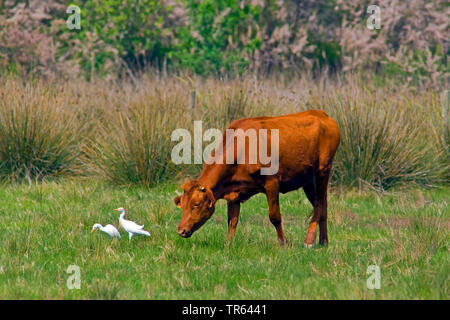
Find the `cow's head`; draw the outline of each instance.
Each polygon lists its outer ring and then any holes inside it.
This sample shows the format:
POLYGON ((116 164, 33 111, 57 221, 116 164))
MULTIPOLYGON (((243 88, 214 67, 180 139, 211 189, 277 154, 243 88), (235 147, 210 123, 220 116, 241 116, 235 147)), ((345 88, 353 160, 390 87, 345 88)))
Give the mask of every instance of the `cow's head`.
POLYGON ((182 216, 177 231, 179 235, 185 238, 189 237, 205 223, 210 218, 214 211, 215 199, 212 191, 210 188, 203 186, 196 180, 189 180, 182 185, 181 187, 184 191, 183 195, 175 197, 174 201, 178 208, 182 208, 182 216))

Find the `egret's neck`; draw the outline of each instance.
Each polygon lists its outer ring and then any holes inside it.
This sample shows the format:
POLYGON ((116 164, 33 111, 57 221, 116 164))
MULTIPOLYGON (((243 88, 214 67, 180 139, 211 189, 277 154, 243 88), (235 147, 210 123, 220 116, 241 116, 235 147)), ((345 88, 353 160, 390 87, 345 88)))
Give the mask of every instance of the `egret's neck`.
POLYGON ((122 211, 120 215, 120 219, 123 219, 125 215, 125 211, 122 211))

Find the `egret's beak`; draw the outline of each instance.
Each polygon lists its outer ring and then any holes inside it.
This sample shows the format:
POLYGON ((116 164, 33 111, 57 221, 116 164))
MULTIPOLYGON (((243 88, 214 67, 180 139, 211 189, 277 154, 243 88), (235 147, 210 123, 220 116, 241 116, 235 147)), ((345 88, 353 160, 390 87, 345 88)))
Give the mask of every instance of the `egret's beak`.
POLYGON ((91 233, 95 231, 97 229, 93 228, 91 231, 91 233))
POLYGON ((114 211, 120 211, 118 209, 114 209, 114 211))

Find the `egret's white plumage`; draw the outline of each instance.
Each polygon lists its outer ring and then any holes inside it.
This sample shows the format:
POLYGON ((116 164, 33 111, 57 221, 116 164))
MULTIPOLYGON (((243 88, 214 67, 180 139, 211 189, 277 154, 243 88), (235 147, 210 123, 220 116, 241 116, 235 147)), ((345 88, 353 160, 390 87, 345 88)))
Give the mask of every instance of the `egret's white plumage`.
POLYGON ((112 225, 111 224, 107 224, 104 228, 101 224, 96 223, 98 224, 94 224, 94 225, 91 232, 93 232, 98 229, 99 230, 105 233, 111 238, 121 238, 119 231, 112 225))
POLYGON ((143 230, 144 226, 145 225, 139 225, 132 221, 124 219, 125 212, 124 208, 117 208, 119 209, 114 209, 114 211, 118 211, 121 213, 119 219, 119 224, 129 235, 129 237, 130 241, 133 236, 138 235, 150 236, 150 232, 143 230))

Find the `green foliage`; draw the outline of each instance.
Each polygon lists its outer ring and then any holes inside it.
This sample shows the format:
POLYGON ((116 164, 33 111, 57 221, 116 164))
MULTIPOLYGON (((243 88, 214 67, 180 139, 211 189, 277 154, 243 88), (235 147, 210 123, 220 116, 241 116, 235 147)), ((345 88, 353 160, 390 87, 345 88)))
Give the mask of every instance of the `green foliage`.
POLYGON ((342 1, 330 0, 286 1, 264 0, 253 1, 247 0, 84 0, 49 0, 33 2, 23 8, 20 1, 8 1, 0 6, 0 69, 24 75, 37 73, 46 77, 59 76, 71 77, 83 75, 89 79, 97 75, 109 78, 121 78, 125 76, 136 79, 136 74, 148 69, 179 74, 186 70, 200 75, 226 77, 240 76, 248 72, 252 74, 287 73, 307 71, 317 75, 326 72, 333 74, 368 70, 383 77, 396 78, 409 84, 436 88, 443 87, 448 83, 449 63, 446 7, 437 2, 414 0, 410 3, 384 0, 378 4, 386 14, 380 29, 372 31, 366 27, 368 15, 366 8, 371 3, 366 0, 342 1), (76 5, 81 8, 81 30, 69 30, 66 25, 68 4, 76 5))
POLYGON ((339 44, 334 41, 324 40, 324 41, 317 39, 312 39, 310 40, 314 47, 314 51, 306 56, 314 61, 313 66, 313 70, 321 71, 325 68, 330 68, 330 71, 334 73, 341 68, 341 49, 339 44))
POLYGON ((217 1, 211 0, 202 1, 194 0, 187 0, 186 7, 190 23, 179 30, 179 37, 180 41, 170 56, 176 59, 181 67, 188 69, 200 74, 212 74, 221 75, 229 73, 242 74, 249 64, 242 54, 242 50, 253 51, 261 46, 261 40, 251 33, 248 45, 241 42, 240 36, 246 33, 249 25, 254 22, 259 12, 259 8, 245 3, 242 7, 240 1, 228 0, 221 0, 217 1))
POLYGON ((201 74, 243 74, 249 62, 242 56, 242 51, 251 52, 261 47, 261 41, 253 31, 245 45, 241 40, 242 33, 247 33, 248 24, 254 23, 259 13, 258 7, 247 4, 241 6, 240 1, 229 0, 211 1, 198 1, 190 0, 185 2, 186 17, 177 17, 173 6, 169 6, 160 1, 152 0, 133 1, 111 0, 107 1, 89 0, 82 4, 82 17, 81 30, 68 30, 65 25, 61 26, 62 38, 67 39, 59 50, 61 55, 71 48, 75 50, 75 55, 80 61, 82 70, 89 76, 95 72, 104 75, 111 72, 113 66, 125 67, 127 73, 153 66, 160 69, 169 64, 172 69, 182 68, 201 74), (189 22, 184 24, 176 19, 185 19, 189 22))
MULTIPOLYGON (((171 11, 171 7, 164 7, 161 1, 155 0, 142 0, 138 1, 132 0, 89 0, 82 3, 73 3, 81 7, 81 30, 68 30, 65 26, 61 26, 63 33, 69 33, 71 42, 75 41, 77 56, 81 61, 81 67, 89 75, 95 72, 102 74, 111 72, 108 67, 126 64, 126 68, 133 70, 141 69, 148 64, 161 61, 170 49, 165 42, 167 34, 171 33, 171 27, 164 24, 167 14, 171 11)), ((67 50, 68 42, 61 50, 67 50)))

